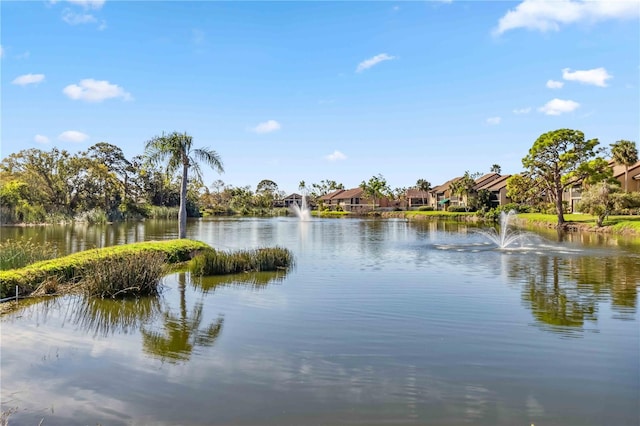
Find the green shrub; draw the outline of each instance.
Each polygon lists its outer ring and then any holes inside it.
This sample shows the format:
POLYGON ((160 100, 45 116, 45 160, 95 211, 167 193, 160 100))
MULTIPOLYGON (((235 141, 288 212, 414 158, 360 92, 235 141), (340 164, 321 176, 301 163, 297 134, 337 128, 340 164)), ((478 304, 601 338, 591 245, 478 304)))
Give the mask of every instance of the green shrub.
POLYGON ((99 208, 95 208, 88 211, 82 212, 78 214, 73 219, 78 222, 85 222, 91 224, 104 224, 108 222, 107 213, 103 210, 99 208))
POLYGON ((274 271, 286 268, 292 265, 293 257, 290 251, 285 248, 276 247, 272 248, 265 248, 254 250, 241 250, 234 252, 229 252, 212 249, 204 251, 192 259, 190 265, 190 270, 194 275, 201 276, 231 274, 242 272, 257 271, 274 271))
POLYGON ((416 210, 421 211, 434 211, 434 207, 432 206, 421 206, 416 210))

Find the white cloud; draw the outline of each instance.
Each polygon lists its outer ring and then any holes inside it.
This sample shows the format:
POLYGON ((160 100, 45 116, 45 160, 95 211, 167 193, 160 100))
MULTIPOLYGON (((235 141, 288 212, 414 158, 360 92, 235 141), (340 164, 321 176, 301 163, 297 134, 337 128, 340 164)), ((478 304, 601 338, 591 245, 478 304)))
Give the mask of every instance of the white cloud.
POLYGON ((486 120, 486 123, 490 125, 496 125, 500 124, 501 120, 501 117, 497 116, 495 117, 491 117, 486 120))
POLYGON ((595 22, 610 19, 630 19, 637 18, 640 14, 640 0, 618 1, 562 0, 543 1, 537 0, 525 0, 514 9, 510 10, 499 20, 498 25, 493 31, 494 35, 499 35, 510 30, 522 28, 544 32, 549 31, 558 31, 562 25, 583 22, 595 22))
POLYGON ((68 3, 70 3, 82 6, 86 9, 101 9, 104 4, 106 0, 67 0, 68 3))
POLYGON ((58 136, 58 140, 66 142, 73 142, 78 143, 86 141, 89 137, 89 135, 83 133, 78 131, 73 130, 69 130, 62 133, 58 136))
POLYGON ((92 23, 96 23, 97 19, 93 15, 85 13, 78 13, 74 12, 69 9, 64 10, 62 16, 63 21, 71 25, 75 25, 92 23))
POLYGON ((260 123, 253 129, 254 132, 259 134, 263 134, 268 133, 279 130, 281 128, 281 124, 278 122, 274 120, 268 120, 268 121, 260 123))
POLYGON ((102 20, 101 24, 99 25, 97 29, 100 31, 102 31, 106 29, 107 28, 107 24, 105 20, 102 20))
POLYGON ((339 161, 346 160, 347 158, 347 156, 341 152, 337 150, 336 149, 333 153, 326 156, 324 158, 330 161, 339 161))
POLYGON ((20 85, 23 86, 31 84, 36 84, 41 82, 45 80, 45 75, 43 74, 30 74, 32 73, 28 74, 22 75, 16 78, 12 81, 12 84, 20 85))
POLYGON ((571 112, 578 108, 580 104, 574 101, 570 100, 563 100, 555 98, 548 102, 543 106, 537 109, 547 115, 560 115, 564 113, 571 112))
POLYGON ((105 80, 101 81, 90 79, 82 79, 79 84, 72 84, 67 86, 63 89, 63 93, 73 100, 81 100, 89 102, 100 102, 106 99, 117 98, 121 98, 126 101, 133 100, 132 96, 121 87, 115 84, 112 84, 105 80))
POLYGON ((361 72, 374 66, 381 62, 395 59, 396 58, 385 53, 381 53, 371 58, 365 60, 358 64, 357 69, 356 67, 356 72, 361 72))
POLYGON ((531 112, 531 107, 525 107, 527 108, 514 109, 513 112, 515 114, 529 114, 527 113, 531 112))
POLYGON ((16 55, 16 58, 19 59, 28 59, 30 56, 30 51, 26 51, 21 54, 16 55))
POLYGON ((550 80, 548 80, 546 84, 546 87, 552 89, 559 89, 563 87, 564 85, 564 83, 560 81, 550 80))
POLYGON ((4 47, 3 49, 2 45, 0 45, 0 58, 4 57, 4 47))
POLYGON ((563 75, 563 79, 570 81, 576 81, 584 84, 588 84, 597 86, 602 87, 607 87, 606 80, 613 78, 606 70, 605 68, 602 67, 589 70, 577 70, 572 72, 569 68, 562 69, 563 75))
MULTIPOLYGON (((107 0, 66 0, 66 2, 76 5, 82 6, 85 9, 101 9, 104 4, 107 0)), ((49 4, 53 5, 59 2, 59 0, 49 0, 49 4)))
POLYGON ((47 144, 50 142, 49 138, 43 135, 37 134, 34 137, 34 141, 37 143, 43 144, 47 144))

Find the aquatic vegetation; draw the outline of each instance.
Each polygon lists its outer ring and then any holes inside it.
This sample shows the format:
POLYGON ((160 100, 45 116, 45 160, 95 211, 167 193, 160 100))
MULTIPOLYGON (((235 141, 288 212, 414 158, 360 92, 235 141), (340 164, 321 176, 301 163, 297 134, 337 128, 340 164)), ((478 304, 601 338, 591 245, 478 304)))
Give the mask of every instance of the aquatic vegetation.
POLYGON ((160 281, 165 272, 165 254, 157 251, 153 252, 149 251, 134 255, 120 256, 107 256, 103 258, 98 258, 84 266, 79 286, 86 295, 104 298, 113 298, 133 295, 137 296, 157 294, 160 281))
POLYGON ((190 271, 195 275, 201 276, 229 274, 253 271, 273 271, 286 268, 292 265, 293 261, 293 255, 287 248, 275 247, 273 248, 263 248, 255 250, 241 250, 234 252, 229 252, 212 249, 203 251, 192 259, 190 265, 190 271))
POLYGON ((174 240, 142 242, 118 246, 83 251, 59 258, 37 262, 21 268, 4 271, 0 271, 0 298, 4 298, 15 294, 16 287, 18 287, 18 294, 23 295, 31 293, 44 283, 54 282, 59 286, 76 284, 86 277, 90 268, 95 268, 96 262, 108 262, 112 259, 122 262, 128 259, 142 256, 146 253, 162 253, 165 263, 176 263, 190 260, 197 252, 211 248, 206 243, 185 239, 174 240))
POLYGON ((31 239, 22 238, 17 240, 7 240, 0 243, 0 270, 5 270, 19 268, 23 267, 29 264, 44 260, 55 258, 57 253, 56 246, 48 242, 42 243, 36 243, 31 239))

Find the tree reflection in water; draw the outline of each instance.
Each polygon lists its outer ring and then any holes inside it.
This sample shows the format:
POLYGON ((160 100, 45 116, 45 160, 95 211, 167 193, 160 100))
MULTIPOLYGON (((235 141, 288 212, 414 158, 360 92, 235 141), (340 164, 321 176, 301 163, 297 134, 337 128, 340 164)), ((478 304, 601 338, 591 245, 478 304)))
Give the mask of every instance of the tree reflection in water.
POLYGON ((606 257, 584 256, 540 255, 534 260, 530 257, 510 256, 508 276, 523 282, 522 293, 522 300, 539 323, 552 326, 551 331, 564 332, 571 328, 581 330, 586 321, 597 322, 599 303, 609 300, 613 311, 623 317, 636 314, 637 298, 637 288, 640 282, 640 263, 635 257, 606 257))
POLYGON ((142 327, 141 332, 143 340, 143 349, 147 354, 172 363, 189 360, 194 347, 199 346, 204 347, 213 345, 222 329, 224 318, 220 317, 215 321, 201 329, 203 317, 203 305, 201 300, 196 303, 189 314, 186 305, 186 274, 183 272, 178 274, 178 279, 180 295, 180 309, 179 316, 167 309, 163 314, 161 331, 148 329, 147 327, 142 327))

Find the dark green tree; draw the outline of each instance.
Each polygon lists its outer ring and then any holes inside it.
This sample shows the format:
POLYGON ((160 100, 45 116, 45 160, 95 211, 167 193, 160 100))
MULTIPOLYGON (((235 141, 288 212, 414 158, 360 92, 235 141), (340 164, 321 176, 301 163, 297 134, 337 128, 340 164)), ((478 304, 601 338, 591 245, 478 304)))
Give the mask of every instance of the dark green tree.
POLYGON ((597 139, 585 140, 584 133, 578 130, 566 129, 560 129, 545 133, 537 139, 522 162, 528 177, 541 183, 541 188, 551 199, 555 203, 558 220, 558 227, 563 227, 565 222, 562 195, 565 189, 581 182, 589 176, 604 172, 602 159, 594 158, 600 152, 597 148, 599 143, 597 139))
POLYGON ((373 201, 373 209, 375 210, 377 202, 380 198, 391 195, 391 190, 382 174, 377 174, 379 175, 371 177, 368 182, 362 181, 359 187, 363 190, 366 197, 371 197, 373 201))

